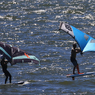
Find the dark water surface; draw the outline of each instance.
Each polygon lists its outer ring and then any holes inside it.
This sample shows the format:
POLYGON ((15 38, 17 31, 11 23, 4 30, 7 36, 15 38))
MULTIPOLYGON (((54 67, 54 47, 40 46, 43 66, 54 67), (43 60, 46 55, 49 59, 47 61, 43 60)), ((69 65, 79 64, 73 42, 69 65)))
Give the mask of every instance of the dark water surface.
MULTIPOLYGON (((94 22, 95 16, 95 0, 41 0, 0 0, 0 41, 13 45, 33 54, 38 58, 41 60, 41 66, 34 64, 29 63, 25 63, 17 64, 13 66, 8 65, 8 70, 11 72, 12 76, 12 82, 22 81, 26 81, 24 85, 9 85, 11 84, 4 85, 4 81, 5 77, 1 69, 0 74, 0 95, 95 95, 95 76, 93 75, 83 77, 79 77, 74 80, 74 82, 71 78, 67 78, 66 75, 72 73, 72 70, 73 66, 70 61, 70 51, 74 42, 74 40, 67 34, 58 30, 60 21, 68 22, 70 24, 82 31, 86 33, 95 38, 95 20, 94 22)), ((88 52, 83 54, 83 56, 82 56, 78 53, 77 58, 80 68, 81 72, 87 72, 94 71, 95 69, 95 53, 93 52, 88 52)))

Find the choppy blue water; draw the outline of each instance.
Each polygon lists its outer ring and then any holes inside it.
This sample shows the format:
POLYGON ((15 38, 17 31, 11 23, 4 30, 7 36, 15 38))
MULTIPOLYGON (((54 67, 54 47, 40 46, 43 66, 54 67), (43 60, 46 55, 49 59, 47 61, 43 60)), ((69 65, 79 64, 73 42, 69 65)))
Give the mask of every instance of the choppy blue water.
MULTIPOLYGON (((33 54, 38 58, 39 58, 41 62, 41 66, 34 64, 29 63, 25 63, 17 64, 13 66, 8 65, 8 69, 12 75, 12 82, 25 81, 25 85, 9 85, 11 84, 4 85, 4 81, 5 77, 1 69, 0 70, 0 95, 94 95, 95 93, 95 76, 93 75, 83 77, 79 77, 74 80, 74 82, 71 78, 67 78, 66 75, 72 73, 72 70, 73 66, 70 61, 70 53, 74 40, 67 34, 58 30, 59 28, 60 21, 68 22, 71 25, 86 33, 95 38, 95 1, 93 0, 39 0, 0 0, 0 41, 7 43, 24 50, 33 54)), ((77 55, 77 59, 80 67, 80 71, 83 72, 87 72, 94 71, 95 69, 95 53, 91 52, 83 53, 83 57, 79 54, 77 55)))

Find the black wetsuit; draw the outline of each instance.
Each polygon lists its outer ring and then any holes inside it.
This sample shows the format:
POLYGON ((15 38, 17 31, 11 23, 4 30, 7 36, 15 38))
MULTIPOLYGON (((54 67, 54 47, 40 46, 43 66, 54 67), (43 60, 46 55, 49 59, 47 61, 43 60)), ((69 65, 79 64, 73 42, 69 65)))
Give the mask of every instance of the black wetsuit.
POLYGON ((2 70, 4 73, 6 77, 5 81, 5 85, 9 76, 9 81, 11 84, 11 74, 8 72, 7 67, 7 63, 9 62, 4 61, 4 60, 3 58, 1 62, 2 70))

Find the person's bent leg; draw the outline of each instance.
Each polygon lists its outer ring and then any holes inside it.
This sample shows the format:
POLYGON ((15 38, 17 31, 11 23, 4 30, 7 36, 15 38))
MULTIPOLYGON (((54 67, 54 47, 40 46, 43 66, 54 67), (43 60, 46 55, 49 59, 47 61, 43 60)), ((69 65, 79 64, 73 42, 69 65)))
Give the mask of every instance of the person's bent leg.
POLYGON ((6 76, 5 81, 5 85, 7 82, 8 76, 6 76))
POLYGON ((10 84, 11 82, 11 80, 12 78, 10 74, 9 79, 10 84))
POLYGON ((82 74, 84 73, 80 73, 79 69, 79 65, 77 65, 77 68, 78 74, 82 74))
POLYGON ((11 75, 7 70, 7 73, 9 77, 9 82, 11 83, 12 76, 11 75))
POLYGON ((79 65, 77 63, 77 67, 78 75, 80 73, 79 69, 79 65))
POLYGON ((75 74, 75 65, 73 69, 73 74, 75 74))

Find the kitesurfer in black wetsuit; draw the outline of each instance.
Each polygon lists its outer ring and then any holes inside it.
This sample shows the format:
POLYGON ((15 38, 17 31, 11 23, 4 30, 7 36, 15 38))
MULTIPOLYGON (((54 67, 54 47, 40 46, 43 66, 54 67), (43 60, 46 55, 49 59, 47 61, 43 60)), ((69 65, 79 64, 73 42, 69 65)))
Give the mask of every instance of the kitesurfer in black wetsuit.
MULTIPOLYGON (((77 68, 78 74, 82 74, 84 73, 80 73, 79 68, 79 66, 76 59, 76 54, 80 52, 82 56, 83 52, 82 54, 81 49, 76 48, 76 44, 73 44, 73 47, 71 51, 71 55, 70 59, 74 66, 73 70, 73 74, 75 74, 75 68, 77 68)), ((74 77, 71 78, 74 80, 74 77)))
POLYGON ((8 61, 7 60, 6 62, 4 57, 1 61, 2 70, 4 73, 6 77, 5 80, 5 85, 9 76, 9 81, 11 84, 11 75, 8 71, 7 69, 7 65, 8 61))
POLYGON ((77 68, 78 74, 81 74, 83 73, 80 73, 79 68, 79 66, 76 59, 76 54, 80 52, 82 56, 82 54, 81 49, 76 48, 76 44, 73 44, 73 49, 71 51, 71 55, 70 59, 74 66, 73 70, 73 74, 75 74, 75 68, 77 68))

